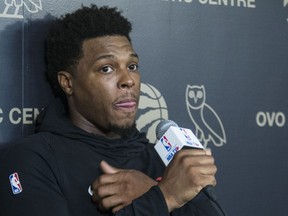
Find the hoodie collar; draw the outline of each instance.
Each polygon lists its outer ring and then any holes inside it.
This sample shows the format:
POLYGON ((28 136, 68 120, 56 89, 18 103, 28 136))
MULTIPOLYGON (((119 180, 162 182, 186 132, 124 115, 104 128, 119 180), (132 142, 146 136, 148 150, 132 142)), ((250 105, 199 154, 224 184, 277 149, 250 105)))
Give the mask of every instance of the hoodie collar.
POLYGON ((61 100, 56 98, 41 112, 37 118, 36 123, 36 133, 43 132, 47 132, 73 140, 85 143, 102 152, 105 150, 111 154, 122 155, 122 156, 127 155, 135 154, 144 150, 148 140, 145 133, 141 133, 135 128, 127 138, 113 139, 109 139, 103 136, 89 133, 74 125, 67 116, 67 113, 61 100))

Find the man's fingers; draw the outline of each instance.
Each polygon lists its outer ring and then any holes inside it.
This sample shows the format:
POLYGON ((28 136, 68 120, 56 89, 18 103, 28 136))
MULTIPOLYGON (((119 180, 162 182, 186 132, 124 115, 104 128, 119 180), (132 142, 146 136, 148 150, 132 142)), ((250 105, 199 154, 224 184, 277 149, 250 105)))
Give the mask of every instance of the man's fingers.
POLYGON ((113 183, 117 181, 117 174, 104 174, 99 177, 98 178, 98 179, 93 182, 92 187, 93 191, 96 192, 94 191, 98 189, 98 187, 109 184, 113 183))
POLYGON ((104 160, 100 162, 100 167, 103 172, 107 174, 114 174, 120 171, 121 169, 116 168, 112 166, 105 161, 104 160))
POLYGON ((206 155, 210 155, 211 157, 212 153, 211 149, 207 148, 208 149, 204 149, 204 150, 206 154, 206 155))
POLYGON ((206 154, 206 151, 202 150, 194 150, 190 149, 192 150, 182 150, 176 153, 175 158, 176 159, 173 159, 171 163, 175 163, 177 161, 182 165, 180 166, 190 167, 188 166, 214 165, 214 158, 212 155, 206 154))
POLYGON ((93 194, 92 198, 94 202, 98 203, 102 203, 104 198, 114 195, 115 191, 117 191, 117 184, 115 184, 119 178, 119 175, 121 170, 112 166, 105 161, 104 160, 100 162, 100 167, 104 173, 104 174, 98 177, 98 179, 93 182, 92 186, 93 194))
POLYGON ((127 205, 119 205, 115 207, 112 209, 113 214, 114 213, 118 211, 125 207, 127 205))
POLYGON ((103 212, 107 211, 108 210, 112 209, 113 212, 117 212, 116 211, 121 209, 123 207, 122 205, 122 201, 117 199, 117 196, 109 196, 104 198, 100 200, 99 200, 96 202, 99 209, 103 212))
POLYGON ((193 149, 185 148, 187 149, 182 149, 182 150, 177 152, 176 155, 178 154, 184 156, 194 156, 207 155, 206 152, 206 150, 200 149, 193 149))
POLYGON ((204 180, 203 178, 203 183, 201 184, 203 188, 209 185, 214 186, 216 186, 217 181, 216 180, 214 176, 206 176, 204 180))
POLYGON ((113 212, 115 212, 119 210, 124 207, 124 202, 121 198, 120 196, 115 196, 117 195, 113 196, 105 197, 101 202, 101 207, 106 210, 111 209, 112 209, 113 212))
POLYGON ((110 186, 100 187, 99 190, 94 193, 92 198, 93 200, 97 205, 100 210, 104 212, 110 209, 115 213, 117 211, 121 209, 128 204, 129 204, 131 203, 131 201, 128 203, 127 204, 127 200, 122 200, 123 197, 116 194, 110 192, 112 189, 112 191, 115 189, 111 188, 112 186, 111 184, 111 187, 110 186), (124 206, 125 201, 126 203, 124 206))
POLYGON ((92 188, 96 189, 101 185, 109 184, 114 183, 118 180, 121 169, 116 168, 112 166, 105 161, 104 160, 100 162, 100 167, 104 173, 103 175, 99 176, 97 180, 95 180, 92 186, 92 188))
POLYGON ((115 188, 118 187, 113 184, 104 184, 106 185, 101 185, 95 188, 93 188, 93 192, 94 192, 92 197, 93 201, 96 201, 94 202, 98 203, 106 197, 114 195, 115 188))
POLYGON ((100 166, 104 174, 100 176, 94 181, 92 186, 93 190, 93 194, 92 198, 93 200, 101 210, 111 210, 115 212, 130 204, 134 199, 140 196, 150 189, 152 186, 158 183, 152 179, 141 172, 136 170, 125 170, 116 168, 110 165, 106 161, 101 161, 100 166))
POLYGON ((217 167, 214 165, 206 165, 205 167, 201 167, 201 174, 204 175, 213 175, 213 176, 215 175, 217 171, 217 167))

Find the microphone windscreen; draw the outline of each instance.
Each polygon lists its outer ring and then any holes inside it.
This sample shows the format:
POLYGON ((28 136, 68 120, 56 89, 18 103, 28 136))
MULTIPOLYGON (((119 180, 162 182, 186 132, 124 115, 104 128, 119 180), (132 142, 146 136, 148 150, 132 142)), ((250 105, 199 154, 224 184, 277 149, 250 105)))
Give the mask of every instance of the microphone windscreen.
POLYGON ((158 140, 162 137, 169 128, 171 126, 173 126, 178 127, 177 123, 173 122, 175 121, 169 120, 163 120, 157 125, 156 130, 156 136, 158 140))

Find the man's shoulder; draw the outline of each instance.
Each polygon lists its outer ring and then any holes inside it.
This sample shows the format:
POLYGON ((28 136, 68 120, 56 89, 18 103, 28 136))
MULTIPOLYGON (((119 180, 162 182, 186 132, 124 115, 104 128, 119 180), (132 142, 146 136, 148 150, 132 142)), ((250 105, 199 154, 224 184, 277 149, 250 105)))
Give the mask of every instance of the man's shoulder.
POLYGON ((51 134, 49 133, 37 133, 28 136, 18 141, 11 145, 11 149, 16 150, 32 149, 36 150, 36 149, 40 148, 40 149, 46 146, 47 148, 49 145, 49 141, 51 138, 51 134))
POLYGON ((26 137, 18 141, 16 141, 5 146, 6 147, 1 150, 1 153, 3 157, 6 161, 11 159, 9 158, 19 158, 19 160, 26 158, 31 158, 37 155, 44 155, 52 151, 51 144, 52 143, 48 141, 52 139, 51 134, 47 133, 36 133, 38 134, 33 134, 26 137))
POLYGON ((43 138, 41 134, 36 134, 27 137, 19 141, 9 145, 2 149, 0 154, 1 156, 1 163, 4 167, 0 166, 2 173, 0 174, 0 178, 3 178, 3 175, 7 177, 8 174, 16 172, 21 173, 22 175, 30 173, 44 172, 48 172, 51 167, 55 167, 54 154, 51 148, 43 138))

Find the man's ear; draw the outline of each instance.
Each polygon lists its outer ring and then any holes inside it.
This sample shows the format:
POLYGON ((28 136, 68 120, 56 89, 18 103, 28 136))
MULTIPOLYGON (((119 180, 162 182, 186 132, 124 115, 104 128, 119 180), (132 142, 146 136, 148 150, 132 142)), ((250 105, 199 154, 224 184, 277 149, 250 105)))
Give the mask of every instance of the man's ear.
POLYGON ((69 72, 65 71, 59 71, 57 75, 59 84, 62 89, 66 94, 67 95, 72 95, 73 93, 73 80, 72 82, 73 77, 69 72))

